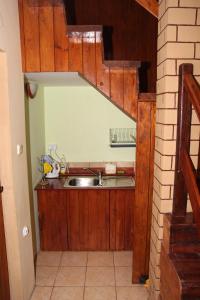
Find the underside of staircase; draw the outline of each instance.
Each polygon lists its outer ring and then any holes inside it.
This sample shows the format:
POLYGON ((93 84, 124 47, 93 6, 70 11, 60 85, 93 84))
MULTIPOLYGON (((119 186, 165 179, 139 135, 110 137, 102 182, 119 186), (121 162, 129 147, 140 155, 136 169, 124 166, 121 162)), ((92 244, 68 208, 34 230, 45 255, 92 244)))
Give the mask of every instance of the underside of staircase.
POLYGON ((102 26, 94 25, 67 25, 64 5, 48 6, 42 7, 28 6, 24 9, 24 1, 20 1, 19 6, 21 13, 20 17, 22 32, 21 30, 22 48, 25 52, 23 56, 23 67, 25 72, 77 72, 92 85, 102 93, 114 104, 128 115, 135 120, 137 119, 137 101, 139 97, 138 69, 140 66, 140 61, 108 61, 104 60, 102 26))

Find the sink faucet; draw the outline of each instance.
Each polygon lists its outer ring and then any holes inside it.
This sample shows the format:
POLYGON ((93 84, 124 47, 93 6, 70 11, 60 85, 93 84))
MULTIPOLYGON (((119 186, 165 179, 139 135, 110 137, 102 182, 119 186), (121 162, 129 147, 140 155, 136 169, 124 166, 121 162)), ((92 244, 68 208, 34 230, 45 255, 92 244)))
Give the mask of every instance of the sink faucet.
POLYGON ((83 168, 84 170, 88 170, 89 171, 94 175, 98 177, 99 181, 99 186, 102 186, 102 175, 101 171, 95 172, 91 169, 89 168, 83 168))

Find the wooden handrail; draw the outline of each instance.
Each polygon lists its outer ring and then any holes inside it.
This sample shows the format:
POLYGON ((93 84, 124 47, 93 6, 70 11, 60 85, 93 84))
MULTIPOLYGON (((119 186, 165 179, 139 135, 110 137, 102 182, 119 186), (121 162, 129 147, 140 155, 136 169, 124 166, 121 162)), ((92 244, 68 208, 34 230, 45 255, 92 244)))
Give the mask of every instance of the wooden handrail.
MULTIPOLYGON (((192 104, 200 120, 200 88, 193 75, 193 66, 190 64, 184 64, 180 66, 179 87, 178 117, 177 124, 177 133, 176 156, 175 176, 174 189, 172 220, 176 222, 175 220, 180 217, 184 217, 186 213, 187 201, 187 194, 189 193, 191 203, 193 211, 195 222, 198 226, 199 236, 200 234, 200 195, 199 190, 198 177, 199 171, 195 169, 192 161, 190 157, 190 142, 191 124, 192 104)), ((199 154, 200 157, 200 151, 199 154)))
POLYGON ((184 150, 182 150, 181 155, 181 167, 185 181, 186 186, 189 194, 192 207, 195 220, 196 223, 200 225, 200 195, 199 190, 197 185, 195 168, 194 167, 193 163, 188 153, 184 150))
POLYGON ((200 121, 200 89, 198 84, 192 74, 185 74, 184 77, 184 82, 185 88, 187 92, 189 97, 188 97, 191 103, 194 107, 196 112, 199 119, 200 121))

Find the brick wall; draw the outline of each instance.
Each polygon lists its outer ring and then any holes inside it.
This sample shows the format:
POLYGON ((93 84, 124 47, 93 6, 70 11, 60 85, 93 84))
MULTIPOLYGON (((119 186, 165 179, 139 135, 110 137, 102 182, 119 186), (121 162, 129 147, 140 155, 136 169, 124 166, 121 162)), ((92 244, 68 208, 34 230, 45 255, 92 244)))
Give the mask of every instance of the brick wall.
MULTIPOLYGON (((200 0, 161 0, 159 3, 158 43, 157 64, 157 103, 156 126, 155 160, 154 175, 153 212, 152 218, 151 241, 150 266, 150 299, 157 299, 159 294, 160 274, 160 269, 159 265, 160 259, 161 242, 163 234, 163 214, 171 212, 172 208, 173 191, 175 162, 176 140, 177 107, 178 95, 178 69, 180 64, 187 62, 194 64, 194 73, 200 83, 200 0)), ((195 115, 193 115, 191 153, 193 161, 197 161, 199 133, 199 124, 195 115)))

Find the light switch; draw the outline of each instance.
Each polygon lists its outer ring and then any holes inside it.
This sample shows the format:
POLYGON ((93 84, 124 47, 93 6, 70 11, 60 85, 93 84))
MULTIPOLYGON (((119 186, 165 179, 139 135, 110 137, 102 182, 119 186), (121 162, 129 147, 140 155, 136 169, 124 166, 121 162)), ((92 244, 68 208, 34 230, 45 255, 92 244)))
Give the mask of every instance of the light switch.
POLYGON ((23 152, 23 145, 21 144, 17 144, 17 155, 21 155, 23 152))

